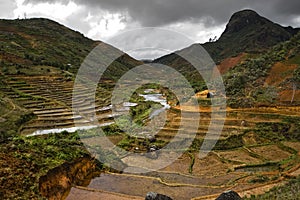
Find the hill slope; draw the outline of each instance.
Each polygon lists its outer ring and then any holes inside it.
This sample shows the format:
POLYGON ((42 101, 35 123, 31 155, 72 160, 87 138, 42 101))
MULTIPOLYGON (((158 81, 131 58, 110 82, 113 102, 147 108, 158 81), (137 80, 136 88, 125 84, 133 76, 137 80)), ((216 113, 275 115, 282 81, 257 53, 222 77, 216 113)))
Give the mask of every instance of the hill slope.
MULTIPOLYGON (((116 79, 133 67, 142 63, 134 59, 117 49, 109 45, 99 41, 94 41, 85 37, 80 33, 72 30, 51 20, 38 18, 40 19, 12 20, 0 20, 0 122, 0 142, 8 138, 8 136, 23 132, 27 130, 31 132, 40 127, 47 128, 57 127, 59 123, 68 126, 72 126, 73 122, 71 109, 72 107, 72 93, 74 80, 78 69, 85 58, 96 46, 103 51, 98 51, 98 59, 107 60, 111 54, 122 55, 112 63, 107 69, 102 80, 110 83, 104 87, 99 86, 97 94, 98 103, 102 106, 105 106, 110 96, 110 92, 116 79), (60 120, 56 117, 45 119, 39 116, 48 109, 50 113, 56 110, 63 116, 60 120), (27 127, 23 128, 24 122, 32 121, 27 127), (11 112, 7 112, 10 108, 11 112)), ((87 92, 82 89, 84 107, 90 105, 87 92)))
MULTIPOLYGON (((9 74, 22 73, 26 73, 26 71, 33 71, 35 66, 51 66, 75 73, 80 66, 85 57, 99 44, 103 45, 103 48, 106 48, 112 51, 117 51, 117 49, 99 41, 94 41, 77 32, 55 22, 47 19, 37 18, 39 19, 13 20, 0 20, 0 45, 1 49, 0 54, 2 72, 9 74)), ((135 65, 140 63, 135 60, 124 53, 124 54, 121 58, 117 60, 115 64, 111 66, 115 74, 110 76, 122 74, 135 65)), ((105 59, 105 55, 98 55, 105 59)))
POLYGON ((265 106, 282 104, 287 105, 298 105, 300 102, 300 95, 299 91, 300 85, 300 33, 289 40, 275 46, 267 52, 262 54, 255 58, 245 60, 245 61, 237 65, 226 73, 223 77, 230 106, 235 107, 240 107, 265 106))
MULTIPOLYGON (((259 57, 272 49, 275 45, 289 40, 299 32, 299 29, 295 29, 291 27, 283 27, 259 15, 255 12, 251 10, 244 10, 233 14, 228 23, 225 30, 219 39, 215 42, 209 42, 202 45, 218 65, 219 71, 224 74, 237 65, 244 62, 246 60, 259 57)), ((154 60, 154 62, 163 64, 174 67, 177 70, 186 76, 186 77, 192 84, 197 92, 206 88, 205 83, 200 81, 202 78, 200 74, 195 70, 189 62, 177 55, 195 51, 200 44, 194 44, 189 47, 154 60)), ((280 53, 278 49, 278 53, 280 53)))
MULTIPOLYGON (((219 39, 215 42, 209 42, 202 45, 210 55, 215 62, 221 66, 221 72, 225 72, 230 68, 244 60, 248 57, 255 56, 261 53, 266 52, 272 47, 277 44, 288 40, 300 30, 289 27, 283 27, 259 15, 255 12, 250 10, 243 10, 232 15, 232 16, 227 25, 225 30, 219 39), (236 61, 228 63, 226 60, 237 56, 243 57, 240 59, 232 59, 236 61)), ((193 52, 200 44, 194 44, 189 47, 154 60, 155 63, 159 63, 174 67, 176 69, 185 75, 189 81, 193 83, 197 90, 202 90, 205 86, 200 86, 195 83, 195 80, 201 80, 201 76, 194 70, 190 63, 189 63, 177 54, 185 54, 182 52, 193 52)))
POLYGON ((225 58, 231 57, 238 54, 242 52, 256 53, 263 52, 267 50, 271 47, 281 42, 288 40, 295 34, 300 30, 290 27, 284 27, 269 20, 261 16, 254 11, 250 10, 244 10, 233 14, 228 23, 225 30, 222 34, 220 38, 217 42, 207 43, 202 46, 210 53, 210 54, 216 62, 223 60, 225 58))
MULTIPOLYGON (((179 51, 187 51, 195 45, 202 45, 216 62, 219 62, 226 58, 231 57, 240 53, 245 52, 255 53, 264 52, 273 46, 279 43, 290 39, 294 35, 299 32, 299 28, 295 29, 291 27, 284 27, 269 20, 261 16, 254 11, 250 10, 244 10, 233 14, 228 23, 225 30, 220 37, 216 42, 209 42, 202 44, 195 44, 187 48, 179 51)), ((173 57, 173 54, 170 54, 157 59, 154 61, 162 63, 168 60, 170 61, 169 57, 173 57)))

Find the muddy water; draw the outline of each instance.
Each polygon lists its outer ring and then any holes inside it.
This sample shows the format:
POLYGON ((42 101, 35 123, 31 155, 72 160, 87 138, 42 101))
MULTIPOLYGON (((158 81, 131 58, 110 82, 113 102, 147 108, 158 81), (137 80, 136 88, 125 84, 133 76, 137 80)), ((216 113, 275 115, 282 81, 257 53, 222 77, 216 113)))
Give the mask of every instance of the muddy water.
MULTIPOLYGON (((160 179, 151 177, 134 175, 124 174, 110 174, 104 173, 99 177, 93 179, 88 186, 89 190, 93 190, 94 196, 96 196, 98 192, 96 191, 105 191, 133 196, 144 197, 150 191, 154 191, 159 193, 166 194, 171 197, 175 200, 181 200, 190 199, 194 197, 212 194, 213 193, 217 193, 222 191, 222 188, 211 188, 207 187, 188 184, 176 185, 175 183, 172 187, 172 183, 165 183, 160 179)), ((72 190, 67 199, 70 200, 76 199, 77 198, 73 195, 72 190)), ((77 195, 81 195, 79 191, 77 191, 77 195)))
POLYGON ((172 107, 167 103, 167 102, 165 98, 164 98, 162 94, 156 93, 152 94, 148 94, 142 95, 143 94, 139 95, 142 96, 145 100, 146 101, 151 101, 159 103, 163 106, 162 108, 154 110, 151 114, 150 113, 149 119, 151 119, 168 109, 172 107))
MULTIPOLYGON (((212 176, 205 171, 215 171, 219 170, 217 162, 211 162, 211 158, 202 162, 212 164, 208 166, 200 164, 198 158, 196 164, 199 165, 197 171, 202 171, 192 175, 188 173, 189 160, 187 155, 185 155, 175 163, 173 163, 171 168, 165 168, 160 170, 142 174, 125 173, 121 174, 111 173, 103 173, 98 177, 92 179, 88 186, 84 188, 73 188, 68 196, 67 200, 74 200, 87 195, 91 199, 120 199, 125 200, 125 198, 120 198, 124 195, 134 197, 140 197, 142 200, 149 191, 153 191, 167 195, 176 200, 189 200, 196 197, 214 194, 218 194, 228 189, 227 188, 226 184, 239 177, 239 174, 235 175, 216 173, 212 176), (175 169, 182 168, 179 170, 175 169)), ((222 168, 226 168, 226 164, 222 164, 222 168)))

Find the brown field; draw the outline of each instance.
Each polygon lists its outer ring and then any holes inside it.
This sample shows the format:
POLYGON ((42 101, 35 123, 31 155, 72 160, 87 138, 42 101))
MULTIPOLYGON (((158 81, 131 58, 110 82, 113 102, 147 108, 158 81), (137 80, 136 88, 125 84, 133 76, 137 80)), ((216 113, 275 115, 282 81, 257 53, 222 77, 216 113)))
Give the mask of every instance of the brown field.
MULTIPOLYGON (((282 175, 282 171, 275 167, 264 165, 268 162, 279 163, 290 158, 292 154, 276 145, 272 145, 257 136, 254 131, 244 134, 244 131, 253 128, 256 123, 263 122, 277 123, 282 121, 282 117, 289 116, 297 116, 298 108, 280 108, 236 109, 228 109, 224 127, 222 135, 226 136, 235 135, 243 135, 243 140, 246 147, 223 151, 213 151, 200 160, 197 153, 192 154, 195 159, 192 169, 192 173, 189 169, 192 159, 190 155, 184 154, 170 165, 160 170, 155 174, 143 175, 137 179, 143 180, 146 177, 153 177, 160 178, 159 183, 167 185, 167 188, 163 186, 156 187, 156 185, 141 185, 149 191, 153 190, 167 194, 175 199, 215 199, 217 195, 223 191, 233 189, 239 192, 242 196, 246 196, 250 194, 260 194, 279 184, 282 184, 285 179, 282 175), (247 123, 243 128, 240 124, 242 119, 246 119, 247 123), (257 146, 257 142, 266 142, 268 143, 257 146), (259 177, 266 177, 265 181, 261 182, 259 177), (205 193, 201 188, 206 188, 205 193), (196 187, 196 192, 192 189, 196 187), (183 192, 185 196, 180 196, 183 192), (271 118, 269 116, 277 116, 271 118), (175 192, 172 188, 176 188, 175 192)), ((158 138, 169 141, 173 139, 174 135, 178 129, 179 118, 173 116, 173 121, 171 118, 167 125, 161 130, 157 136, 158 138)), ((205 134, 205 127, 208 127, 210 119, 208 114, 204 114, 196 138, 202 138, 205 134)), ((300 147, 300 142, 293 142, 291 143, 284 143, 285 146, 291 147, 299 152, 300 147)), ((132 191, 135 196, 143 196, 144 192, 132 191)), ((196 111, 199 109, 188 107, 189 112, 196 111)), ((125 189, 121 189, 120 193, 126 193, 128 188, 126 186, 125 189)), ((292 172, 284 172, 290 174, 297 173, 297 170, 292 172)), ((292 166, 297 167, 298 160, 292 166)), ((130 177, 134 175, 126 174, 130 177)), ((106 190, 112 191, 108 187, 106 190)))

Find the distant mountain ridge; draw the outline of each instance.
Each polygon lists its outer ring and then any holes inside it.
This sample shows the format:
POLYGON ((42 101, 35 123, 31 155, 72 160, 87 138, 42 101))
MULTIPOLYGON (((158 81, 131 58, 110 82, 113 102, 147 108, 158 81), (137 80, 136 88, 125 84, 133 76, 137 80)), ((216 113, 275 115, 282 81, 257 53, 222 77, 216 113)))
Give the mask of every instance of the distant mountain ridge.
MULTIPOLYGON (((209 42, 202 44, 195 44, 179 51, 184 51, 190 48, 193 48, 194 45, 202 45, 208 52, 214 60, 217 63, 221 61, 226 58, 231 57, 243 52, 253 52, 257 53, 268 50, 271 47, 279 43, 290 39, 293 35, 297 34, 300 30, 300 28, 284 27, 269 20, 261 16, 253 10, 243 10, 233 14, 228 23, 225 30, 217 41, 213 42, 209 42)), ((172 57, 174 55, 170 54, 154 60, 156 62, 165 63, 164 60, 168 60, 168 57, 172 57)))
MULTIPOLYGON (((296 79, 299 70, 294 73, 300 63, 299 28, 285 27, 270 21, 251 10, 244 10, 233 14, 220 38, 214 42, 208 42, 202 45, 217 64, 225 80, 228 95, 236 98, 243 102, 243 96, 251 96, 250 106, 255 104, 257 98, 263 99, 259 92, 272 93, 280 92, 280 98, 286 102, 290 101, 291 85, 296 79), (270 75, 272 71, 281 81, 274 81, 270 75), (264 84, 273 86, 270 90, 265 90, 264 84), (291 69, 288 72, 284 71, 287 65, 291 69), (253 89, 260 87, 261 91, 254 91, 253 89), (289 90, 275 90, 281 87, 289 90), (281 72, 285 77, 278 77, 281 72), (277 68, 271 68, 277 64, 277 68)), ((200 75, 189 62, 180 57, 178 53, 192 52, 199 49, 199 44, 194 44, 186 48, 154 60, 137 61, 128 55, 113 47, 100 41, 94 41, 77 32, 51 20, 38 18, 40 19, 12 20, 0 20, 0 73, 4 78, 8 75, 45 75, 51 74, 63 76, 68 80, 72 80, 86 56, 98 45, 106 51, 99 56, 100 62, 108 59, 112 50, 124 53, 110 65, 105 74, 106 79, 117 80, 130 69, 143 63, 160 63, 174 68, 186 77, 197 92, 208 88, 200 75)), ((276 98, 265 98, 268 103, 276 98)), ((295 102, 298 101, 298 93, 295 93, 295 102)), ((232 105, 238 104, 233 101, 232 105)))
MULTIPOLYGON (((251 54, 255 55, 266 52, 275 45, 290 39, 299 32, 300 28, 284 27, 271 21, 251 10, 243 10, 233 14, 228 23, 225 30, 217 41, 213 42, 209 42, 202 44, 194 44, 189 47, 183 49, 154 60, 153 63, 159 63, 174 67, 175 69, 184 74, 187 79, 195 85, 196 89, 200 90, 204 87, 198 85, 196 80, 201 80, 201 76, 195 70, 190 63, 183 59, 177 54, 184 54, 184 52, 193 52, 200 45, 206 50, 215 62, 216 64, 220 64, 225 60, 243 54, 251 54)), ((240 62, 244 59, 236 59, 240 62)), ((228 66, 224 67, 228 69, 228 66)))

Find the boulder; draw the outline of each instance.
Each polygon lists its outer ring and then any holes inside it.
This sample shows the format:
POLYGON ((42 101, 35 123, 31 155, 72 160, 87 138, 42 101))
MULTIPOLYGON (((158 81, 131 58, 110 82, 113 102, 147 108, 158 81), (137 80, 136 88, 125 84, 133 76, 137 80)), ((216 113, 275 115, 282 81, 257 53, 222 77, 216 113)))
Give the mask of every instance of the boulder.
POLYGON ((148 192, 145 198, 145 200, 171 200, 173 199, 165 195, 160 194, 153 192, 148 192))
POLYGON ((234 191, 228 190, 230 191, 226 191, 219 196, 216 200, 242 200, 242 199, 239 195, 239 194, 234 191))
POLYGON ((156 141, 156 140, 155 136, 148 134, 147 136, 146 134, 146 139, 151 143, 157 142, 156 141))
POLYGON ((159 150, 157 146, 153 145, 148 148, 148 153, 147 151, 146 157, 150 158, 151 159, 157 159, 158 157, 159 151, 157 150, 159 150))

